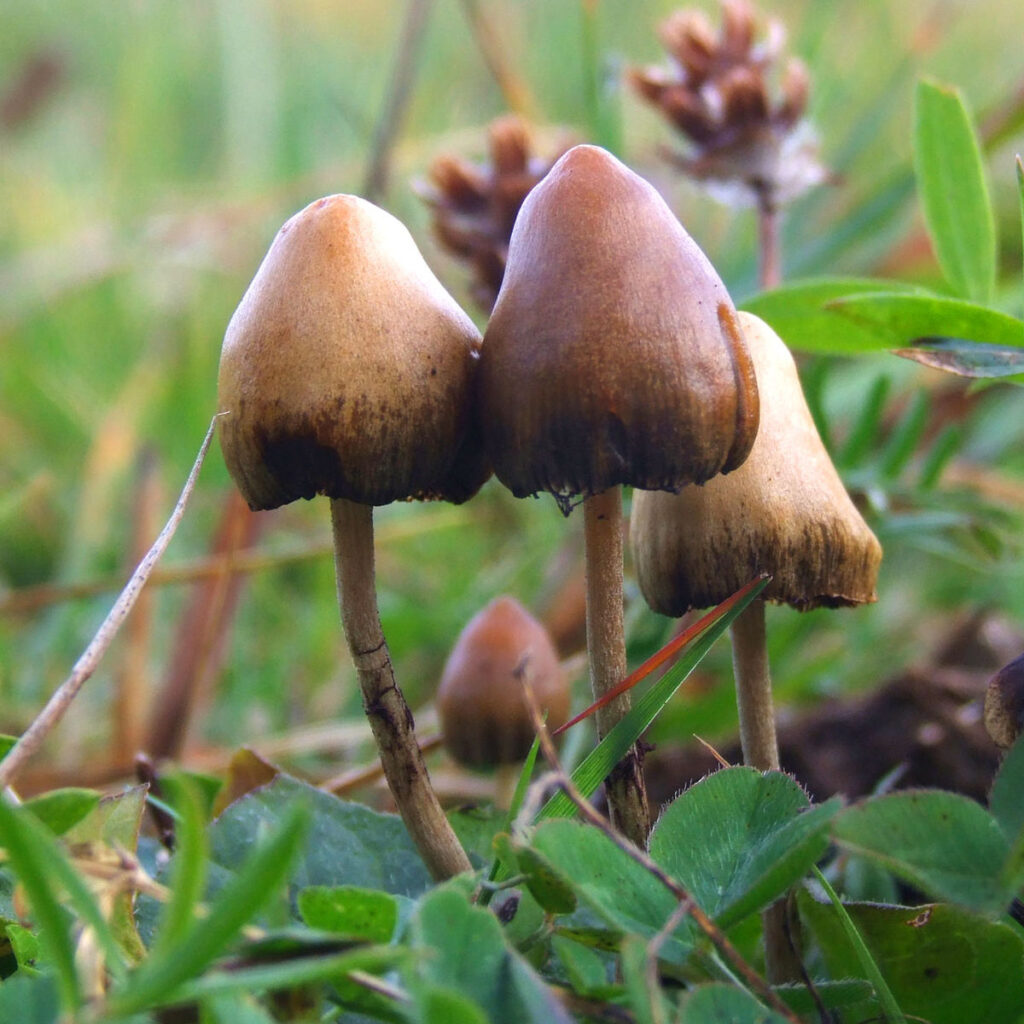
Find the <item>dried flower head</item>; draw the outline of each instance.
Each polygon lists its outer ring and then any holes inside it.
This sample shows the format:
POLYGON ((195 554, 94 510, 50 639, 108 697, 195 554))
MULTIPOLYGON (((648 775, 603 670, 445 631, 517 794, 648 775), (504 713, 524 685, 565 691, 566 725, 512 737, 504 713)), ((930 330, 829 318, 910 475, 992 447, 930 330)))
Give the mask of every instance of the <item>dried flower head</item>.
POLYGON ((769 20, 763 40, 759 42, 754 8, 744 0, 722 0, 723 26, 718 34, 701 11, 681 10, 669 16, 659 28, 660 39, 675 63, 673 68, 651 67, 630 72, 630 80, 641 96, 656 106, 690 142, 687 154, 670 153, 672 160, 724 202, 773 209, 828 179, 829 173, 818 159, 816 138, 805 116, 810 78, 801 60, 783 57, 785 30, 778 20, 769 20))
POLYGON ((454 155, 442 155, 434 161, 428 172, 429 181, 417 190, 434 212, 433 229, 441 245, 471 267, 474 276, 471 288, 473 298, 485 312, 490 312, 503 279, 510 235, 520 207, 527 194, 545 175, 566 147, 562 147, 549 161, 533 155, 533 142, 527 124, 517 115, 506 115, 491 122, 488 131, 489 163, 474 164, 454 155))

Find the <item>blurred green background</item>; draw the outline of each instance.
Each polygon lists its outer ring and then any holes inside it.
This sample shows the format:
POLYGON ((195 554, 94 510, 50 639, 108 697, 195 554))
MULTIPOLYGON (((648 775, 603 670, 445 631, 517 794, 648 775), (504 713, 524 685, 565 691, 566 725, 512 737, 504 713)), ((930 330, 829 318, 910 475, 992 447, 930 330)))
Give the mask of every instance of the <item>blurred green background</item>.
MULTIPOLYGON (((520 84, 542 154, 563 138, 615 138, 621 157, 656 183, 740 300, 755 289, 755 223, 750 213, 721 207, 676 175, 658 153, 670 130, 621 83, 623 68, 664 61, 654 27, 676 4, 659 0, 435 0, 412 51, 398 45, 410 6, 390 0, 137 0, 106 4, 32 1, 4 4, 0 71, 0 600, 0 731, 19 732, 66 673, 110 605, 110 590, 72 599, 59 591, 30 608, 10 604, 26 588, 123 577, 164 522, 215 408, 217 364, 224 326, 282 220, 319 195, 364 191, 371 151, 397 64, 416 72, 389 159, 388 185, 376 200, 408 223, 442 281, 470 308, 466 274, 431 241, 426 210, 409 187, 442 151, 482 158, 486 123, 508 107, 481 49, 479 20, 489 26, 509 74, 520 84)), ((779 699, 790 704, 876 684, 933 649, 955 614, 989 606, 1024 624, 1024 570, 1018 538, 1024 482, 1024 420, 1019 391, 1003 386, 969 398, 967 386, 885 355, 856 360, 807 362, 839 452, 872 391, 889 382, 878 436, 847 460, 843 475, 863 499, 886 550, 877 606, 847 613, 769 613, 779 699), (887 479, 876 458, 912 398, 926 387, 969 409, 957 421, 957 477, 922 495, 912 476, 887 479)), ((1023 12, 1002 0, 865 0, 859 4, 793 0, 762 5, 788 27, 790 49, 808 63, 812 78, 810 113, 838 183, 812 192, 787 211, 783 255, 788 278, 811 273, 885 274, 937 283, 909 177, 913 82, 924 73, 960 86, 979 117, 1000 224, 1004 308, 1021 314, 1020 240, 1012 154, 1024 147, 1023 12)), ((268 514, 257 542, 270 564, 246 577, 235 616, 223 616, 223 652, 204 651, 185 674, 213 666, 208 695, 196 701, 191 736, 201 745, 228 746, 358 716, 358 696, 338 624, 324 500, 268 514)), ((401 505, 379 510, 379 589, 384 626, 412 704, 428 703, 447 650, 463 623, 494 594, 510 591, 540 613, 573 612, 563 586, 578 570, 581 522, 563 519, 550 499, 515 501, 494 480, 466 507, 401 505)), ((109 759, 119 707, 136 722, 161 714, 175 655, 194 642, 179 626, 196 587, 164 584, 117 641, 50 747, 50 763, 67 768, 109 759)), ((204 558, 232 487, 215 446, 164 568, 204 558)), ((658 735, 722 737, 733 727, 730 685, 677 698, 658 735)), ((665 640, 672 624, 644 610, 629 583, 632 662, 665 640)), ((335 744, 325 743, 298 763, 324 772, 341 767, 335 744)), ((728 682, 725 647, 710 658, 710 669, 728 682)))

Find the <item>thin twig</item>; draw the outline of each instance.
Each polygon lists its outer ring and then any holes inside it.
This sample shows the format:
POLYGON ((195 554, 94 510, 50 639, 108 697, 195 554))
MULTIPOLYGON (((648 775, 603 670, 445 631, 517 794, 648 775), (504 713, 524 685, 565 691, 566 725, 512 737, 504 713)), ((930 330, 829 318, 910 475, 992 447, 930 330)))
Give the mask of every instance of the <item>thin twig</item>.
POLYGON ((482 9, 478 0, 462 0, 462 6, 472 34, 485 64, 495 81, 509 110, 524 117, 532 117, 535 105, 529 90, 523 78, 516 74, 505 59, 505 47, 498 33, 482 9))
POLYGON ((752 991, 766 1004, 794 1024, 800 1024, 799 1019, 787 1005, 774 993, 769 985, 746 961, 722 932, 692 899, 685 887, 667 873, 644 851, 614 829, 609 821, 592 806, 562 767, 525 673, 521 680, 527 705, 544 754, 565 793, 584 819, 604 833, 611 842, 663 884, 679 902, 687 904, 690 915, 698 927, 742 978, 752 991))
POLYGON ((397 47, 387 97, 375 128, 370 156, 362 195, 373 202, 386 190, 391 153, 412 93, 418 59, 421 50, 431 6, 431 0, 410 0, 397 47))
POLYGON ((92 674, 138 598, 154 567, 165 551, 182 519, 213 437, 217 419, 224 414, 216 414, 213 419, 170 519, 131 577, 94 637, 74 666, 70 674, 0 764, 0 788, 10 785, 28 760, 38 751, 47 736, 60 720, 85 682, 92 674))
MULTIPOLYGON (((149 587, 185 584, 218 577, 226 573, 255 573, 321 559, 333 555, 333 541, 325 540, 297 550, 276 553, 252 550, 246 550, 197 559, 175 565, 154 568, 149 580, 149 587)), ((69 584, 47 583, 16 589, 0 597, 0 615, 29 613, 67 601, 92 597, 120 589, 125 583, 123 575, 117 574, 69 584)), ((425 511, 420 515, 381 524, 376 531, 379 543, 388 543, 419 536, 428 531, 463 526, 467 521, 467 513, 461 508, 451 507, 425 511)))

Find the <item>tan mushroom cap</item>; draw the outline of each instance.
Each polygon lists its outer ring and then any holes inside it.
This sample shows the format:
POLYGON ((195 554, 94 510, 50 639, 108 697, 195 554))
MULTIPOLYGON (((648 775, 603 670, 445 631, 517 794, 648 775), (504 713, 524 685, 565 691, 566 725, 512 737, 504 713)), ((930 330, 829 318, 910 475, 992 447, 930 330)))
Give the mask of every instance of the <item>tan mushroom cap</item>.
POLYGON ((984 723, 991 740, 1002 748, 1008 748, 1014 744, 1024 725, 1024 654, 998 670, 987 686, 984 703, 984 723))
POLYGON ((518 497, 549 490, 567 507, 570 497, 595 495, 619 483, 669 491, 737 467, 749 451, 757 428, 758 400, 752 365, 737 326, 732 301, 713 267, 652 186, 599 147, 577 146, 567 152, 526 198, 512 233, 505 276, 483 342, 479 394, 484 441, 497 475, 518 497))
POLYGON ((820 606, 835 607, 876 601, 876 578, 882 554, 879 543, 851 501, 821 441, 803 395, 794 361, 783 341, 764 323, 749 313, 738 314, 755 365, 762 405, 759 433, 747 461, 733 473, 672 495, 637 491, 633 499, 631 538, 637 574, 643 595, 654 610, 672 616, 717 604, 763 571, 774 575, 762 597, 804 610, 820 606))
POLYGON ((570 689, 552 641, 544 627, 515 599, 504 595, 494 600, 469 621, 456 642, 443 671, 436 702, 445 746, 457 761, 471 767, 485 767, 524 760, 535 735, 523 693, 521 677, 524 671, 540 707, 548 712, 547 725, 556 728, 567 720, 570 704, 570 689))
POLYGON ((473 323, 432 274, 406 228, 390 214, 355 196, 335 195, 314 202, 283 225, 228 325, 221 357, 218 393, 219 409, 228 413, 221 421, 221 443, 228 469, 251 508, 266 509, 319 494, 375 505, 408 498, 467 499, 489 475, 472 423, 471 383, 478 363, 480 336, 473 323))

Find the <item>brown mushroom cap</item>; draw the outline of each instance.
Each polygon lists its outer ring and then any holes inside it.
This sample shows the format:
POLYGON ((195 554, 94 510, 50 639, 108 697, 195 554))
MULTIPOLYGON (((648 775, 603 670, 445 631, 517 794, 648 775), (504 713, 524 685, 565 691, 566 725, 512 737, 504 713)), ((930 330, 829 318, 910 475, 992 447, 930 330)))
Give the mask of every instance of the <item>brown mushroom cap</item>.
POLYGON ((478 440, 471 428, 471 383, 478 361, 480 336, 472 322, 432 274, 406 228, 392 216, 358 197, 338 195, 319 199, 291 218, 281 229, 228 325, 221 356, 218 407, 229 414, 221 420, 221 443, 228 468, 251 508, 266 509, 319 494, 375 505, 408 498, 440 498, 461 502, 477 491, 488 474, 478 440))
POLYGON ((882 552, 879 543, 851 501, 823 445, 805 401, 794 362, 786 346, 769 327, 752 314, 738 314, 755 365, 761 399, 761 415, 758 435, 747 461, 732 474, 684 489, 677 495, 636 491, 633 500, 631 536, 637 574, 643 595, 654 610, 673 617, 718 603, 763 571, 774 575, 762 597, 804 610, 820 606, 832 607, 873 602, 882 552))
POLYGON ((529 751, 535 735, 523 693, 521 677, 525 673, 539 706, 548 712, 547 725, 555 729, 569 717, 570 689, 551 639, 542 625, 514 598, 502 596, 489 603, 464 628, 452 650, 442 674, 436 701, 445 745, 458 762, 471 767, 484 767, 521 761, 529 751))
POLYGON ((757 428, 757 384, 728 293, 706 257, 684 230, 654 188, 605 151, 594 146, 577 146, 566 153, 526 198, 512 234, 506 272, 483 343, 479 389, 482 431, 498 478, 519 497, 548 490, 567 506, 571 496, 597 494, 619 483, 670 491, 734 468, 747 456, 757 428))
POLYGON ((1024 654, 1000 669, 989 682, 984 701, 984 724, 991 739, 1000 747, 1007 748, 1013 745, 1024 727, 1024 654))

